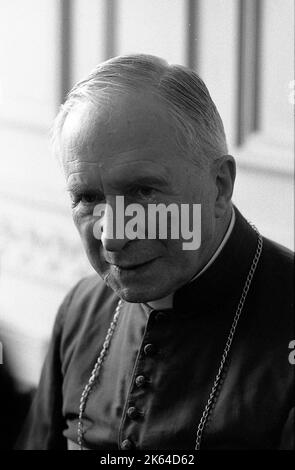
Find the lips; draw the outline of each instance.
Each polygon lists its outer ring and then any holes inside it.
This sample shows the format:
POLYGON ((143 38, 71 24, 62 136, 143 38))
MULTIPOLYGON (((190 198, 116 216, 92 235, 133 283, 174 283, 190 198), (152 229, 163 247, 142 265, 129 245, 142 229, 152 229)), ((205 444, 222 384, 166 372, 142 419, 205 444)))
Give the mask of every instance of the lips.
POLYGON ((132 270, 137 269, 146 265, 150 263, 156 259, 157 258, 153 258, 153 259, 143 262, 136 264, 119 264, 109 263, 117 269, 122 270, 132 270))

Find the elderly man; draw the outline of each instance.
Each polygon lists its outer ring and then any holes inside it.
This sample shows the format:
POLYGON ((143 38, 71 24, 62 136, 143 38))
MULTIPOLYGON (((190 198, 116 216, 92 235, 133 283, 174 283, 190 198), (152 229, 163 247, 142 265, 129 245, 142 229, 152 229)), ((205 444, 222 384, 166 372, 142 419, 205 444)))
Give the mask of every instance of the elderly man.
POLYGON ((222 121, 205 85, 197 74, 181 66, 172 66, 153 56, 131 55, 112 59, 99 65, 89 76, 74 87, 61 109, 54 126, 54 146, 62 162, 72 205, 73 216, 89 260, 97 274, 82 280, 68 294, 59 311, 37 394, 19 446, 26 449, 178 450, 211 449, 289 449, 293 447, 294 367, 288 360, 288 346, 293 337, 292 252, 261 236, 258 230, 248 223, 231 201, 235 177, 235 160, 228 154, 222 121), (187 208, 186 217, 191 219, 194 208, 200 208, 201 218, 191 233, 201 230, 200 242, 194 249, 184 248, 184 235, 170 236, 176 221, 175 214, 167 215, 167 237, 161 236, 157 220, 148 221, 157 229, 156 236, 150 237, 142 217, 131 234, 123 231, 123 237, 114 235, 119 196, 124 205, 124 224, 130 223, 131 212, 140 206, 146 215, 151 204, 187 208), (96 207, 106 207, 99 217, 96 207), (98 221, 101 236, 94 233, 98 221))

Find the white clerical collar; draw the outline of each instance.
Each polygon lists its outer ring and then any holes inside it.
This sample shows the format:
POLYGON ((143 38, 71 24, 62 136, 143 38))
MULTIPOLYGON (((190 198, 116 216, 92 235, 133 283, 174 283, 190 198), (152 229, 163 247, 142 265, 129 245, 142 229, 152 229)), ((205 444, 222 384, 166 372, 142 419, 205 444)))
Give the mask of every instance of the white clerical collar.
MULTIPOLYGON (((192 282, 200 276, 209 268, 219 255, 224 247, 230 236, 232 232, 235 222, 236 217, 234 209, 232 206, 232 211, 231 220, 227 230, 220 244, 217 249, 207 263, 189 282, 192 282)), ((173 293, 161 299, 156 300, 145 303, 153 309, 160 310, 174 307, 173 306, 173 299, 174 293, 173 293)))

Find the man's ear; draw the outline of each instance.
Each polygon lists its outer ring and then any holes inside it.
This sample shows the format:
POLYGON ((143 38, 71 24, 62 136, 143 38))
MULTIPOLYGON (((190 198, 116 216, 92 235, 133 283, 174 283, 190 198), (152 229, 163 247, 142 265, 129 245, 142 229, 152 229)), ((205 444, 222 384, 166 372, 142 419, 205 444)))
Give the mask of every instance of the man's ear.
POLYGON ((236 173, 236 164, 234 158, 230 155, 225 155, 215 161, 213 165, 214 169, 214 175, 216 187, 215 213, 215 217, 219 218, 223 217, 229 206, 233 192, 234 185, 236 173))

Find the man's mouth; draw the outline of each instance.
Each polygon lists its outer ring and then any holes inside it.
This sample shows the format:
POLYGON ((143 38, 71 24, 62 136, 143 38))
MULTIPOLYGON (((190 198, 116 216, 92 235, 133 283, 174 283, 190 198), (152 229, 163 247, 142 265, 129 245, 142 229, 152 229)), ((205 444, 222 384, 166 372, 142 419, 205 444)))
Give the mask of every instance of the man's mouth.
POLYGON ((146 266, 155 260, 157 258, 153 258, 153 259, 140 263, 133 263, 135 264, 127 263, 129 264, 125 263, 120 264, 110 263, 115 269, 125 271, 126 269, 126 271, 138 269, 142 267, 146 266))

